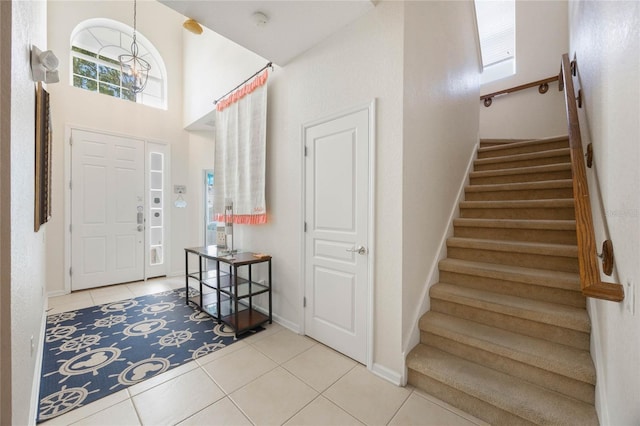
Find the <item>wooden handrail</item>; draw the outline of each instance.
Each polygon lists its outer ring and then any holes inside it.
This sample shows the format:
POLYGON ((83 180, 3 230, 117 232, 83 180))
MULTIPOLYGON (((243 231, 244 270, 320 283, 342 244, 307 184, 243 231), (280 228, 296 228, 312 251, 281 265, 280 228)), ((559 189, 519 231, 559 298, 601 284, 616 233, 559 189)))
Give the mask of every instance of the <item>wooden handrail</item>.
POLYGON ((571 72, 571 67, 568 54, 563 54, 562 59, 560 87, 564 86, 572 172, 578 250, 579 272, 582 292, 585 296, 614 301, 622 301, 624 297, 624 290, 622 284, 602 282, 600 278, 594 228, 586 174, 574 87, 571 72))
POLYGON ((501 96, 518 91, 534 87, 538 87, 539 92, 542 94, 546 93, 548 90, 548 84, 555 81, 559 81, 559 76, 555 76, 529 83, 498 91, 480 96, 480 100, 484 102, 485 107, 489 107, 492 103, 492 98, 501 96))

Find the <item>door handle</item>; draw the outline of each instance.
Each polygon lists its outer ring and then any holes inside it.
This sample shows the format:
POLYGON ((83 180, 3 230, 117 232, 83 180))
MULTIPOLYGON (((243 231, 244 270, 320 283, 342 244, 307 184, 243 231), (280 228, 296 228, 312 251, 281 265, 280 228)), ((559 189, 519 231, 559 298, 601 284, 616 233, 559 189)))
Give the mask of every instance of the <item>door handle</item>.
POLYGON ((144 223, 143 206, 138 205, 140 206, 137 206, 137 213, 136 217, 137 225, 137 231, 141 233, 144 229, 144 223))
POLYGON ((361 255, 363 255, 367 253, 367 249, 364 246, 360 245, 361 246, 350 248, 352 249, 346 249, 347 252, 352 252, 357 253, 361 255))

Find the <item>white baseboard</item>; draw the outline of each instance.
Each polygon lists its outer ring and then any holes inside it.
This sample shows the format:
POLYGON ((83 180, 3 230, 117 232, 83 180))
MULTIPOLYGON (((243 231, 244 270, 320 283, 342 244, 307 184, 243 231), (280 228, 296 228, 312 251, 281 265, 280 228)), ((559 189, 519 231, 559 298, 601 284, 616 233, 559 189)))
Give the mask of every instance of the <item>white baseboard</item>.
MULTIPOLYGON (((185 274, 184 270, 179 270, 181 271, 174 271, 167 274, 167 277, 173 277, 184 276, 185 274)), ((197 272, 197 269, 194 271, 197 272)))
POLYGON ((404 375, 390 369, 377 363, 373 363, 373 364, 369 370, 374 374, 384 379, 397 386, 403 386, 403 377, 404 375))
MULTIPOLYGON (((278 315, 272 312, 272 317, 273 321, 279 324, 297 334, 301 334, 301 327, 297 324, 278 315)), ((253 308, 259 312, 263 313, 264 315, 268 315, 268 310, 260 306, 253 304, 253 308)))
POLYGON ((47 298, 61 296, 69 294, 69 292, 65 290, 54 290, 56 291, 47 292, 47 298))
POLYGON ((37 355, 35 365, 30 404, 29 425, 35 425, 37 417, 39 405, 39 396, 43 358, 44 342, 46 331, 46 320, 47 316, 46 314, 47 304, 45 303, 41 324, 40 335, 39 341, 34 350, 35 350, 37 355))

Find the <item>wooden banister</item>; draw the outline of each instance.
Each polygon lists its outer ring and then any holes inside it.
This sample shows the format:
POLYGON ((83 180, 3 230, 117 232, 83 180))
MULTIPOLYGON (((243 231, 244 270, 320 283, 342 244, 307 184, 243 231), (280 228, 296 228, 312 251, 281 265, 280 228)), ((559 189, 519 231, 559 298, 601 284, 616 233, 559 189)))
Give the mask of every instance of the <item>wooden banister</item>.
POLYGON ((489 107, 492 103, 493 98, 505 95, 511 93, 530 88, 534 87, 538 87, 539 93, 543 94, 548 91, 548 84, 555 81, 559 81, 559 76, 555 76, 529 83, 498 91, 480 96, 480 100, 484 102, 485 107, 489 107))
POLYGON ((579 269, 582 293, 586 296, 613 301, 622 301, 624 297, 624 290, 622 284, 602 282, 599 271, 592 214, 584 160, 584 155, 582 145, 575 94, 568 54, 564 54, 562 58, 561 76, 560 87, 564 86, 566 111, 567 116, 575 208, 579 269))

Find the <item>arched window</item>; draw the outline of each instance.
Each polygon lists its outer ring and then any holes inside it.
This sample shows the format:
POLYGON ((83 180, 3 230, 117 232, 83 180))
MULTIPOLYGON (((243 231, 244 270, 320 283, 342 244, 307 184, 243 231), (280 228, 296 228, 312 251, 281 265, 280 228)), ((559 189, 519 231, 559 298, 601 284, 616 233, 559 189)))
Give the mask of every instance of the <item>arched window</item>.
POLYGON ((130 89, 130 81, 121 75, 120 65, 118 59, 119 54, 130 53, 133 29, 125 24, 109 19, 89 19, 79 24, 71 34, 71 84, 76 87, 135 102, 162 109, 167 109, 166 80, 166 69, 163 61, 157 49, 141 34, 137 32, 137 41, 140 56, 150 63, 151 67, 147 84, 144 91, 136 95, 130 89))

